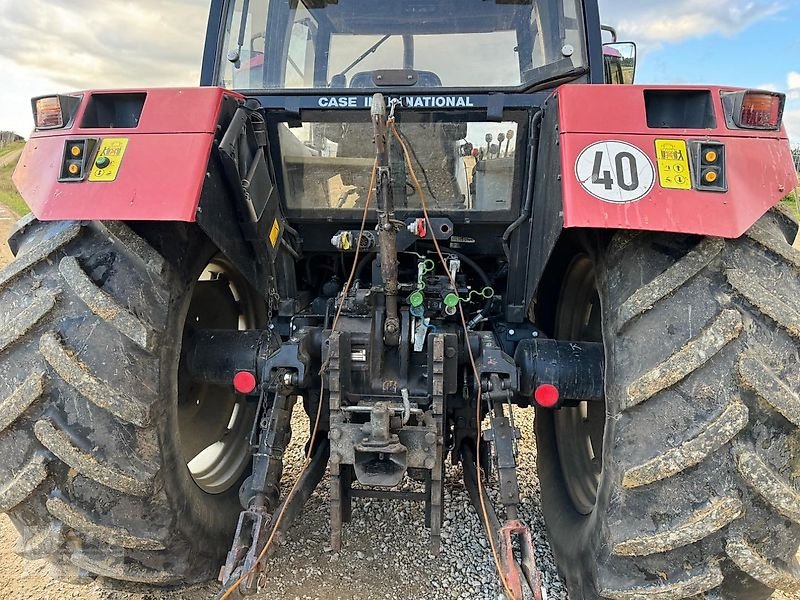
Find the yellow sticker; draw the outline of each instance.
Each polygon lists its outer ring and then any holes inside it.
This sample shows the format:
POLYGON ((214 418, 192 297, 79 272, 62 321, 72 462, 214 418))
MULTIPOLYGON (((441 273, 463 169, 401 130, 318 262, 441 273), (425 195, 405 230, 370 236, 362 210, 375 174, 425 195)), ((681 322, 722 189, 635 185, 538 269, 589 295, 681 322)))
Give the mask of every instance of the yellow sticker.
POLYGON ((692 186, 688 158, 687 145, 684 140, 656 140, 656 154, 661 187, 671 189, 691 190, 692 186))
POLYGON ((117 177, 118 173, 128 142, 128 138, 107 138, 102 141, 92 164, 88 180, 94 182, 113 182, 117 177))
POLYGON ((269 238, 273 248, 275 248, 278 242, 279 237, 280 233, 280 227, 279 223, 277 219, 275 219, 270 232, 269 238))

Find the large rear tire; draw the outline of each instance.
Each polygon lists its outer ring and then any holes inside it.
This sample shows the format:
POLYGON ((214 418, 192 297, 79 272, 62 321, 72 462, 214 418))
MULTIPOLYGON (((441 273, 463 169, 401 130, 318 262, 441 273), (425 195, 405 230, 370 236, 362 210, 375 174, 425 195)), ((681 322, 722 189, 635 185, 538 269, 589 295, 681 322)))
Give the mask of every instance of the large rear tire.
POLYGON ((768 598, 773 590, 800 591, 800 574, 795 557, 800 539, 800 387, 800 253, 791 247, 799 227, 788 215, 774 209, 738 241, 642 232, 620 232, 608 243, 583 243, 566 270, 558 312, 551 324, 557 338, 605 342, 606 362, 606 404, 537 412, 536 427, 543 509, 552 545, 572 599, 674 599, 698 596, 739 600, 768 598))
POLYGON ((160 585, 197 582, 217 575, 239 512, 238 488, 246 473, 248 455, 241 459, 234 409, 241 418, 247 413, 229 389, 200 389, 180 377, 181 344, 188 319, 196 325, 239 328, 244 322, 255 326, 264 313, 240 282, 236 293, 212 247, 198 230, 188 225, 149 224, 138 228, 141 236, 122 223, 41 223, 32 219, 16 237, 17 259, 0 273, 0 510, 7 512, 21 534, 17 552, 30 559, 50 558, 63 578, 88 581, 95 577, 160 585), (209 453, 193 473, 186 464, 202 450, 215 443, 230 446, 230 453, 209 453))

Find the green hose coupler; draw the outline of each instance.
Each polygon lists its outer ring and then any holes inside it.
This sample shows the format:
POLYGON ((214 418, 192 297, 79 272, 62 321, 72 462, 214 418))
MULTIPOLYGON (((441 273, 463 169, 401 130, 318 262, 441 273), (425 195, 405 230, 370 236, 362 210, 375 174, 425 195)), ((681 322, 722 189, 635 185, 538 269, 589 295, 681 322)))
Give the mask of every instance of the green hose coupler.
POLYGON ((451 292, 446 295, 444 299, 444 304, 448 307, 455 307, 459 304, 460 300, 459 296, 456 294, 451 292))

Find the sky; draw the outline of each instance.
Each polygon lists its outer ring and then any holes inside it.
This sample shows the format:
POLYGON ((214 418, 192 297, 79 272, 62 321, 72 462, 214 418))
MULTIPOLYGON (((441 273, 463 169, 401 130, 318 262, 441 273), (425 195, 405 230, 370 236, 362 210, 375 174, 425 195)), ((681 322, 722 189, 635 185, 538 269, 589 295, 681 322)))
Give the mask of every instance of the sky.
MULTIPOLYGON (((99 2, 92 0, 0 0, 0 130, 12 130, 26 137, 32 127, 30 98, 37 95, 81 89, 134 86, 197 85, 209 2, 202 0, 142 0, 99 2)), ((599 0, 603 22, 616 27, 621 40, 637 42, 639 50, 637 83, 719 84, 772 89, 788 94, 785 121, 793 145, 800 145, 800 0, 599 0)))

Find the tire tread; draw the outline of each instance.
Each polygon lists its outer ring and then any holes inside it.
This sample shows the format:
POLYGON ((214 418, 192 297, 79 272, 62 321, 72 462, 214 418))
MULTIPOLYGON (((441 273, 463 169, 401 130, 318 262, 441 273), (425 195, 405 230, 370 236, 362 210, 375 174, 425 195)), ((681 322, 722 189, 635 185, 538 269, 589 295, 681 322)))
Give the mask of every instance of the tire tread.
POLYGON ((126 473, 105 463, 97 457, 76 447, 66 433, 55 427, 51 421, 43 419, 36 422, 34 426, 34 432, 40 443, 62 461, 84 476, 104 486, 129 495, 144 497, 148 496, 152 490, 152 477, 142 477, 142 472, 132 473, 126 473))
POLYGON ((62 259, 59 266, 60 273, 69 287, 94 314, 107 322, 114 328, 148 352, 153 352, 155 343, 155 331, 128 310, 120 305, 96 285, 83 270, 75 257, 67 256, 62 259))

